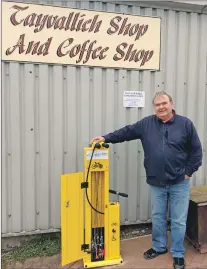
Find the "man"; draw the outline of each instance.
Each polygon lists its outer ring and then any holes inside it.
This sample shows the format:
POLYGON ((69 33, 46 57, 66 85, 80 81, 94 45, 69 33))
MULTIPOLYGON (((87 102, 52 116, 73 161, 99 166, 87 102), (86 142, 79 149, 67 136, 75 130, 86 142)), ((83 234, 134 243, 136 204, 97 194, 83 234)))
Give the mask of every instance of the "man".
POLYGON ((184 244, 190 192, 190 185, 189 178, 198 170, 202 163, 202 147, 196 130, 192 122, 187 118, 176 114, 173 108, 173 102, 171 96, 164 92, 158 92, 153 99, 153 103, 156 115, 146 117, 132 125, 128 125, 120 129, 106 135, 93 138, 90 143, 104 141, 107 143, 119 143, 136 139, 140 139, 142 143, 145 155, 144 164, 148 183, 151 191, 152 221, 152 248, 143 253, 146 259, 151 259, 163 254, 167 253, 167 206, 169 200, 171 221, 171 252, 173 259, 173 264, 175 269, 185 269, 184 252, 185 254, 184 244))

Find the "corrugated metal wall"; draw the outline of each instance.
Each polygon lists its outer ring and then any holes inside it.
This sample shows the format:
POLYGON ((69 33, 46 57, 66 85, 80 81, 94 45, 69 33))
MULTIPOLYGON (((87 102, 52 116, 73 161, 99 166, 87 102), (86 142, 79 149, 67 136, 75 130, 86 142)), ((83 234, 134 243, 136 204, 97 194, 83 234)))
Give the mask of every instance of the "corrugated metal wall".
MULTIPOLYGON (((101 135, 135 121, 153 113, 152 96, 157 91, 166 90, 173 96, 176 112, 190 117, 196 126, 202 142, 204 157, 202 167, 191 180, 193 185, 207 184, 207 46, 207 16, 198 14, 156 9, 135 7, 131 6, 96 2, 68 2, 54 2, 55 5, 66 5, 81 8, 155 16, 162 16, 162 24, 161 72, 134 71, 93 68, 14 63, 3 63, 2 70, 2 216, 2 234, 7 236, 12 233, 28 232, 60 228, 60 175, 64 173, 70 173, 83 170, 83 148, 88 145, 91 138, 97 135, 101 135), (143 90, 146 94, 146 106, 142 109, 124 109, 123 104, 123 90, 143 90)), ((143 150, 139 141, 135 141, 111 146, 111 188, 128 193, 129 199, 121 199, 121 224, 130 224, 149 221, 151 216, 150 205, 150 199, 143 166, 143 150)))

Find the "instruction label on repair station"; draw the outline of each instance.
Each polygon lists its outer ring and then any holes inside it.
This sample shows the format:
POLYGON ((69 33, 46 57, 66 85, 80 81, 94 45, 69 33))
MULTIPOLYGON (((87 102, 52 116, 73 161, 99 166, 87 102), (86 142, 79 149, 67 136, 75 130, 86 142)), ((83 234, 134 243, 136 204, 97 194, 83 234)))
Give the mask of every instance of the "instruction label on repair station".
MULTIPOLYGON (((96 159, 108 159, 108 151, 106 150, 96 150, 95 152, 94 150, 93 156, 93 160, 96 159)), ((86 154, 86 159, 89 160, 90 160, 92 155, 92 151, 87 151, 86 154)))

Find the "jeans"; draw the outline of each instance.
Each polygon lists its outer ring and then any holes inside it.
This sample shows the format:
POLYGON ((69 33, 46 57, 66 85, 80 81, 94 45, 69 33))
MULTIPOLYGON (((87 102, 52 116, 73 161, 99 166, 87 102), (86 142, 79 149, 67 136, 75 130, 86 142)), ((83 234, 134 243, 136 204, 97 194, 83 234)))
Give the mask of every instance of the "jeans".
POLYGON ((185 250, 184 245, 184 241, 186 229, 186 223, 187 219, 189 202, 190 194, 190 180, 185 179, 181 182, 177 184, 173 185, 164 186, 164 187, 151 186, 151 195, 152 217, 152 248, 157 251, 162 251, 166 249, 167 241, 167 217, 168 201, 169 201, 171 224, 171 246, 170 251, 173 257, 177 257, 181 258, 184 257, 185 250))

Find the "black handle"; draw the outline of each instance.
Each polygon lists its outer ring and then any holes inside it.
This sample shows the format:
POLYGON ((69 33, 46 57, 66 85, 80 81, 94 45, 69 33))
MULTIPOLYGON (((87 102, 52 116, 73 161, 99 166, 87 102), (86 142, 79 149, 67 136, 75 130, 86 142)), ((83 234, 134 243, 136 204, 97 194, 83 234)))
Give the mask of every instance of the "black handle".
POLYGON ((128 196, 128 194, 124 193, 118 193, 120 196, 125 197, 127 198, 128 196))
POLYGON ((98 143, 96 143, 95 145, 95 149, 96 148, 100 149, 101 147, 102 146, 98 143))
POLYGON ((117 194, 116 191, 109 189, 109 192, 115 194, 117 194))
POLYGON ((116 194, 123 197, 128 197, 128 194, 124 193, 117 192, 113 190, 109 189, 109 192, 113 194, 116 194))
POLYGON ((108 144, 104 142, 102 145, 103 147, 108 148, 109 148, 109 144, 108 144))
MULTIPOLYGON (((96 148, 100 149, 101 147, 100 143, 96 143, 95 145, 95 149, 96 148)), ((109 144, 108 144, 104 142, 102 145, 103 147, 108 148, 109 148, 109 144)))

